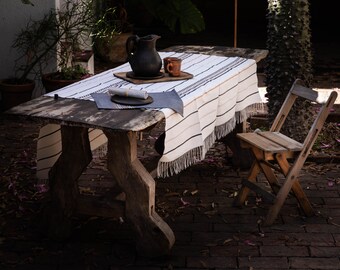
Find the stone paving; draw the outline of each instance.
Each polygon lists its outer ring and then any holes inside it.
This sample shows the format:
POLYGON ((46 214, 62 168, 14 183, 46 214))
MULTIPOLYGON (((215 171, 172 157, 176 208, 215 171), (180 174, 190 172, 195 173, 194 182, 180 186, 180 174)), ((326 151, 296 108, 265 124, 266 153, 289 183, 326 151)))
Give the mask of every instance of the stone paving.
MULTIPOLYGON (((209 152, 206 159, 175 176, 157 180, 157 211, 166 221, 175 232, 176 242, 169 255, 158 258, 146 258, 136 253, 132 230, 125 218, 115 219, 79 216, 75 216, 73 233, 68 241, 58 242, 47 239, 41 226, 38 213, 47 197, 45 183, 37 183, 35 176, 35 150, 39 124, 9 119, 0 114, 0 125, 3 129, 0 138, 0 269, 111 269, 148 269, 152 270, 181 269, 257 269, 340 269, 340 181, 339 164, 319 164, 308 162, 302 173, 301 182, 317 213, 314 217, 306 218, 301 214, 294 198, 289 198, 284 206, 276 223, 269 227, 263 227, 260 222, 269 206, 254 194, 250 197, 246 206, 241 209, 232 206, 233 199, 245 172, 234 169, 230 162, 230 153, 220 141, 209 152)), ((80 191, 91 196, 102 196, 110 187, 110 177, 105 168, 105 159, 96 157, 79 181, 80 191)), ((153 167, 158 156, 153 149, 153 143, 162 130, 162 124, 151 131, 144 132, 139 144, 139 157, 146 167, 153 167)))

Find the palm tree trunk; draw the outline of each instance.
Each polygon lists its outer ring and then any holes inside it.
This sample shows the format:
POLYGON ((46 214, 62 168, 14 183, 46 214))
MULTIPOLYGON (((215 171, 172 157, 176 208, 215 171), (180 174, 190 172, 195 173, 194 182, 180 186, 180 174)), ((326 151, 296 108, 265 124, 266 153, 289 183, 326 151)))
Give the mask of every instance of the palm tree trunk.
MULTIPOLYGON (((269 118, 272 122, 281 106, 294 80, 298 78, 303 80, 309 87, 312 80, 312 64, 311 41, 310 23, 309 4, 309 0, 268 0, 268 11, 267 15, 268 23, 267 32, 267 46, 269 54, 266 60, 266 69, 265 67, 267 90, 269 118)), ((299 103, 294 107, 292 113, 288 118, 287 124, 283 127, 282 132, 291 136, 297 140, 302 139, 308 130, 311 116, 310 103, 299 103)))

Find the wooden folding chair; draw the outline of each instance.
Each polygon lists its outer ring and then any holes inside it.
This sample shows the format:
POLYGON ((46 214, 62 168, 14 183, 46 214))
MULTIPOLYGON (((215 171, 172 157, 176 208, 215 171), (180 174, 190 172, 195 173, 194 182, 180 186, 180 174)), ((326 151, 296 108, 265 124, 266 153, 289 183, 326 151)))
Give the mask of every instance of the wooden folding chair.
POLYGON ((265 225, 271 225, 275 220, 288 194, 292 190, 305 214, 308 216, 314 215, 314 211, 298 180, 299 173, 332 107, 337 97, 337 93, 333 91, 326 102, 322 104, 318 100, 318 92, 303 86, 301 80, 296 80, 290 90, 284 102, 269 131, 249 133, 240 133, 236 135, 241 141, 241 146, 245 148, 250 148, 255 158, 247 179, 242 180, 242 186, 235 200, 234 205, 239 206, 243 205, 248 195, 250 190, 252 190, 268 199, 273 203, 264 222, 265 225), (299 97, 322 105, 303 143, 302 144, 287 136, 281 133, 280 130, 285 121, 287 116, 295 101, 299 97), (255 183, 257 175, 262 172, 268 181, 271 187, 273 192, 268 192, 260 187, 255 183), (275 170, 283 174, 285 178, 281 186, 274 172, 275 170))

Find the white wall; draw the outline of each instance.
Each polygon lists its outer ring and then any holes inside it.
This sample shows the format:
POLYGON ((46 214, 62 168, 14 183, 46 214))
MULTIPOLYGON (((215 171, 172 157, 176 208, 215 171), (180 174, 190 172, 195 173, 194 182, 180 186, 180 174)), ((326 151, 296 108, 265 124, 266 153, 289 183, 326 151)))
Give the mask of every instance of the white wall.
POLYGON ((11 48, 11 46, 16 35, 27 23, 30 18, 34 19, 38 19, 42 18, 44 14, 48 12, 50 8, 55 8, 55 0, 30 0, 35 6, 24 4, 19 0, 0 0, 0 31, 1 35, 0 42, 0 79, 6 78, 14 76, 14 63, 16 58, 17 60, 18 55, 15 49, 11 48))

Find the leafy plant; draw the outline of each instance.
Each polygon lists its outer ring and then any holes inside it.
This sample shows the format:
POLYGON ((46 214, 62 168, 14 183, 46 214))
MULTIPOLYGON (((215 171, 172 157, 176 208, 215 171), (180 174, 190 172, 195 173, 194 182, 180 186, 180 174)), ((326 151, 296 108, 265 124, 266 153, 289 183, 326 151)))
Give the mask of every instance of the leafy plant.
MULTIPOLYGON (((104 18, 102 17, 107 15, 105 10, 99 18, 94 9, 95 0, 80 0, 76 2, 71 0, 66 0, 64 4, 58 9, 53 9, 40 20, 30 20, 24 29, 19 33, 14 41, 13 46, 20 52, 20 56, 17 60, 16 71, 16 75, 19 81, 25 81, 28 75, 34 71, 39 74, 52 58, 58 62, 58 70, 62 73, 67 70, 69 74, 70 67, 74 66, 72 57, 74 53, 80 50, 79 44, 84 42, 89 36, 98 37, 105 33, 117 31, 114 25, 100 25, 98 22, 104 18)), ((111 9, 106 12, 113 12, 111 9)))
POLYGON ((166 0, 162 1, 154 0, 141 0, 147 9, 153 16, 161 21, 174 33, 178 24, 180 33, 185 34, 189 34, 199 32, 205 30, 205 25, 203 16, 196 6, 189 0, 166 0))
POLYGON ((54 79, 70 80, 74 80, 83 79, 89 76, 91 76, 90 75, 87 69, 86 69, 80 65, 73 65, 75 66, 65 67, 60 70, 60 72, 55 73, 54 79))
MULTIPOLYGON (((132 17, 145 17, 139 13, 145 12, 150 14, 152 18, 153 18, 164 24, 170 31, 174 32, 178 32, 182 34, 187 34, 199 32, 205 30, 205 22, 202 14, 195 4, 190 0, 126 0, 128 1, 119 0, 126 6, 127 10, 133 14, 132 17)), ((109 0, 103 0, 106 1, 111 1, 109 0)))
POLYGON ((112 34, 111 28, 113 27, 115 31, 114 35, 115 34, 130 32, 132 31, 132 25, 129 21, 127 12, 124 1, 97 0, 96 3, 96 12, 100 18, 97 22, 96 29, 98 29, 96 35, 100 34, 100 37, 110 37, 112 34))
POLYGON ((17 49, 20 53, 20 57, 16 60, 15 71, 15 77, 19 83, 26 81, 28 75, 36 68, 41 69, 43 63, 47 63, 49 58, 53 57, 54 48, 59 40, 55 35, 57 34, 54 31, 57 24, 56 21, 56 14, 52 11, 47 14, 41 20, 37 21, 30 21, 26 26, 17 36, 13 43, 12 47, 17 49))
MULTIPOLYGON (((310 21, 309 8, 309 0, 294 0, 290 1, 280 0, 268 0, 268 12, 267 17, 268 21, 267 46, 269 53, 266 59, 266 69, 265 67, 268 103, 269 119, 272 122, 279 110, 294 80, 298 78, 303 80, 307 86, 310 86, 312 79, 311 35, 309 25, 310 21)), ((298 101, 297 105, 293 109, 292 114, 288 116, 288 120, 282 130, 284 133, 292 135, 297 141, 304 136, 308 130, 311 116, 310 108, 312 104, 305 102, 302 103, 298 101)))
POLYGON ((321 152, 332 155, 339 153, 340 149, 340 141, 339 137, 340 131, 340 126, 335 122, 326 122, 324 126, 314 144, 312 149, 316 152, 321 152))
POLYGON ((117 34, 121 32, 118 26, 117 28, 116 25, 112 19, 111 19, 114 13, 115 13, 115 9, 113 8, 109 8, 107 12, 96 22, 95 27, 95 32, 91 35, 94 39, 101 38, 111 37, 112 33, 117 33, 117 34))

